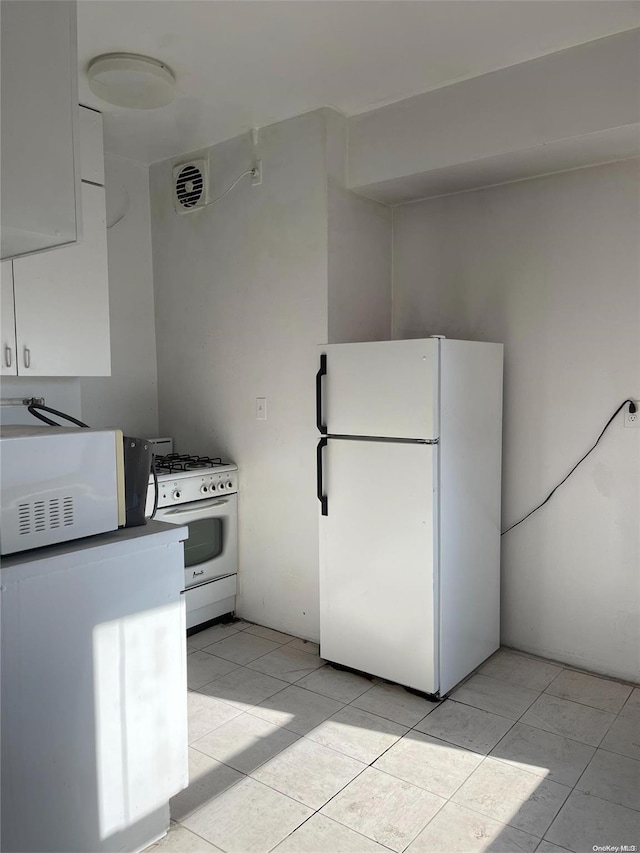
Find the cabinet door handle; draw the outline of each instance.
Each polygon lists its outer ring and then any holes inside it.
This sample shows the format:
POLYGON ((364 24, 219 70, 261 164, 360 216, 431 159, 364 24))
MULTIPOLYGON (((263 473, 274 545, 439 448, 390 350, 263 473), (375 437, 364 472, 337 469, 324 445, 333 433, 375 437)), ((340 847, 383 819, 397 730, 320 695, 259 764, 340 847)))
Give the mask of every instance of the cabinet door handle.
POLYGON ((24 347, 24 365, 26 369, 30 368, 31 359, 30 350, 28 347, 24 347))
POLYGON ((11 367, 12 363, 12 348, 7 345, 5 345, 5 363, 7 367, 11 367))

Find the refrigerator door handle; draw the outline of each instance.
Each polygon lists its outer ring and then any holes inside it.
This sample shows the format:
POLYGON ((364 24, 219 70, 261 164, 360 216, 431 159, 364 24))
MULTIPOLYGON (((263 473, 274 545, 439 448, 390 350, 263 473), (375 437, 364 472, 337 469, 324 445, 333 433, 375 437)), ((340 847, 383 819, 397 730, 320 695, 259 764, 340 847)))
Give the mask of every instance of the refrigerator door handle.
POLYGON ((321 513, 324 517, 328 515, 328 497, 324 494, 323 477, 323 465, 322 450, 328 443, 328 438, 321 438, 318 443, 317 450, 317 497, 321 504, 321 513))
POLYGON ((327 375, 327 359, 326 354, 320 354, 320 368, 316 375, 316 421, 318 430, 323 434, 327 435, 327 427, 322 422, 322 377, 327 375))

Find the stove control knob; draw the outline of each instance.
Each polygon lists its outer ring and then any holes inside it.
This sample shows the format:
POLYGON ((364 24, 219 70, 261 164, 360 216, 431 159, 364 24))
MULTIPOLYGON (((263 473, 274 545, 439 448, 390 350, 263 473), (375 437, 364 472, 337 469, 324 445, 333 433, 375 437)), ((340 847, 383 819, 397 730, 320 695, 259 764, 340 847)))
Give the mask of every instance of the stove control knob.
POLYGON ((181 498, 181 494, 182 494, 180 489, 174 489, 171 496, 173 500, 178 500, 181 498))
POLYGON ((208 493, 209 489, 209 487, 205 484, 203 484, 200 489, 200 491, 203 495, 204 494, 208 493))
POLYGON ((233 488, 233 484, 232 481, 228 480, 225 485, 227 489, 231 489, 233 488))
POLYGON ((210 483, 209 486, 209 490, 210 492, 214 492, 216 491, 216 487, 215 483, 210 483))

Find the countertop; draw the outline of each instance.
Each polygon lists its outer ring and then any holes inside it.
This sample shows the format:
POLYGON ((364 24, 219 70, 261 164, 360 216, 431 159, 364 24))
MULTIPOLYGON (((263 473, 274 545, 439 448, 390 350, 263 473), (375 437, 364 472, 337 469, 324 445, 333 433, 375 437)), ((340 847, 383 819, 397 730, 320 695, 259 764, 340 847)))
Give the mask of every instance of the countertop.
POLYGON ((155 548, 168 546, 188 538, 188 527, 150 520, 146 525, 128 528, 95 535, 2 557, 1 568, 3 582, 13 579, 23 579, 48 572, 77 566, 127 554, 133 554, 155 548))

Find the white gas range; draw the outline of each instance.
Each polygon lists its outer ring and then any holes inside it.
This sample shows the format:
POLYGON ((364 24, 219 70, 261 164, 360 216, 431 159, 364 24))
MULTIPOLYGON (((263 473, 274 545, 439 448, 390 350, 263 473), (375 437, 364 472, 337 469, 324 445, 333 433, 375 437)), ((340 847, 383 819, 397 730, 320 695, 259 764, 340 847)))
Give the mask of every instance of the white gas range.
MULTIPOLYGON (((215 458, 172 453, 154 457, 158 483, 158 503, 155 519, 167 523, 188 526, 189 536, 185 543, 185 589, 187 629, 199 627, 218 617, 234 613, 237 582, 238 556, 237 533, 238 471, 236 466, 215 458)), ((151 516, 155 495, 155 488, 151 479, 147 496, 146 515, 151 516)))

